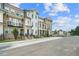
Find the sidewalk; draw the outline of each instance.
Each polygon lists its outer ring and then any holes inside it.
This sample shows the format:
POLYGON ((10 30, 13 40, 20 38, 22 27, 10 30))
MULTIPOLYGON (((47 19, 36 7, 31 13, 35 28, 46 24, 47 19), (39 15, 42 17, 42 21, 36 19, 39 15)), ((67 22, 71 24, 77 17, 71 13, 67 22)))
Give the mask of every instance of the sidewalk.
POLYGON ((43 42, 44 42, 57 39, 61 39, 63 37, 48 37, 44 38, 40 38, 28 40, 30 39, 27 40, 19 41, 10 42, 0 43, 0 50, 6 50, 15 48, 23 46, 25 46, 38 43, 43 42))

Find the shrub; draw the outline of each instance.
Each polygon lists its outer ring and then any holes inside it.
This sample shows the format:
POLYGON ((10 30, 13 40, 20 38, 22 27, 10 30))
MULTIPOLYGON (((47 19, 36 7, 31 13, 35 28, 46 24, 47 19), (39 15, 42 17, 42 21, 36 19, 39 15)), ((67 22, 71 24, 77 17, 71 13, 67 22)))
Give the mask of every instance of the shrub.
POLYGON ((16 41, 17 38, 18 36, 18 31, 15 27, 15 30, 14 28, 12 32, 16 41))

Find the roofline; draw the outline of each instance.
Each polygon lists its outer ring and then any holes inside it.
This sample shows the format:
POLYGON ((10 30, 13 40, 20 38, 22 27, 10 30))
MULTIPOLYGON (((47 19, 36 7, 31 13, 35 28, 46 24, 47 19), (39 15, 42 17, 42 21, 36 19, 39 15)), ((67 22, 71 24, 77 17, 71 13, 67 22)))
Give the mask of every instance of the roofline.
POLYGON ((31 12, 35 11, 38 15, 40 13, 35 9, 26 9, 23 11, 33 11, 31 12))
POLYGON ((15 6, 8 3, 4 3, 4 4, 8 4, 8 5, 12 6, 20 11, 22 11, 22 12, 24 11, 20 8, 15 6))

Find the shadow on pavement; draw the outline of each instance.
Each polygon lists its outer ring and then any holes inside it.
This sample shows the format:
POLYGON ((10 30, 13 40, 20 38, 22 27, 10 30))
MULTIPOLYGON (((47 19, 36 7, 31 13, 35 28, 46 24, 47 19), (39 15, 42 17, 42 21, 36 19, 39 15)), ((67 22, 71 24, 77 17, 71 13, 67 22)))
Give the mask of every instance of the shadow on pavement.
POLYGON ((4 50, 3 49, 11 47, 13 45, 0 45, 0 50, 4 50))

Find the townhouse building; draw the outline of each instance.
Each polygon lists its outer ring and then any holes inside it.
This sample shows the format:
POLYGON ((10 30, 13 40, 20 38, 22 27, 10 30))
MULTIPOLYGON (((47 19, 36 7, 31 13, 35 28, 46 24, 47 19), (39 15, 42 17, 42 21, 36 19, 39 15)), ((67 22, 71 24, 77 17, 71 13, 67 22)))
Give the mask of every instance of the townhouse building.
POLYGON ((39 17, 38 24, 38 36, 41 37, 42 37, 44 33, 43 32, 43 26, 42 26, 44 22, 42 17, 39 17))
POLYGON ((26 15, 28 14, 27 10, 24 10, 24 16, 25 20, 24 27, 24 31, 25 37, 29 37, 30 35, 30 38, 33 34, 32 29, 33 24, 32 26, 32 19, 30 15, 26 15))
POLYGON ((31 20, 31 25, 32 25, 31 29, 31 33, 33 36, 37 36, 38 34, 38 12, 35 10, 26 10, 26 16, 30 18, 31 20))
POLYGON ((7 3, 0 3, 0 37, 5 38, 9 38, 13 39, 14 37, 12 32, 14 28, 15 29, 16 28, 17 29, 19 33, 18 37, 20 37, 20 34, 23 34, 24 38, 25 37, 31 36, 29 37, 33 36, 36 37, 37 36, 41 37, 42 36, 50 36, 51 35, 52 27, 52 20, 49 18, 45 18, 39 17, 39 12, 38 14, 37 10, 31 9, 33 10, 21 10, 21 9, 7 3))
POLYGON ((44 18, 45 25, 45 29, 46 33, 44 33, 48 35, 46 36, 51 36, 52 34, 52 21, 50 17, 46 18, 44 18))
POLYGON ((24 32, 24 26, 23 28, 24 19, 24 15, 23 10, 20 9, 14 6, 7 3, 2 3, 1 6, 3 8, 1 8, 3 12, 2 16, 3 14, 3 34, 4 38, 14 38, 12 32, 14 28, 18 28, 17 29, 19 33, 19 35, 24 32))
POLYGON ((49 36, 53 34, 51 33, 52 31, 52 20, 49 18, 45 18, 39 17, 38 25, 39 24, 38 30, 39 34, 38 32, 39 37, 45 36, 49 36))

